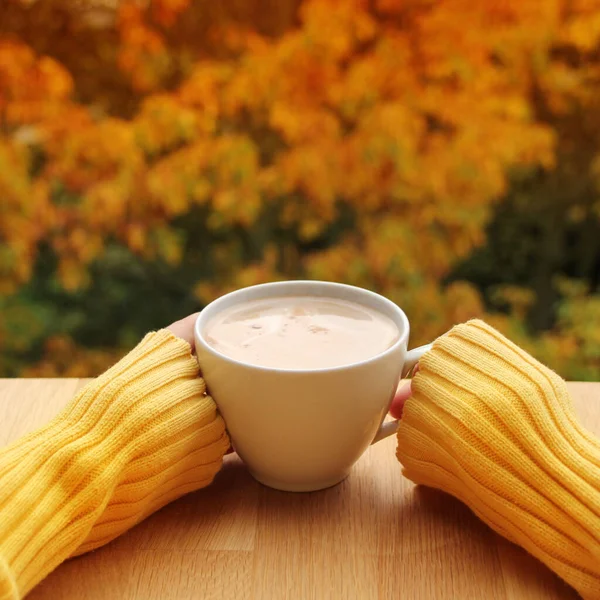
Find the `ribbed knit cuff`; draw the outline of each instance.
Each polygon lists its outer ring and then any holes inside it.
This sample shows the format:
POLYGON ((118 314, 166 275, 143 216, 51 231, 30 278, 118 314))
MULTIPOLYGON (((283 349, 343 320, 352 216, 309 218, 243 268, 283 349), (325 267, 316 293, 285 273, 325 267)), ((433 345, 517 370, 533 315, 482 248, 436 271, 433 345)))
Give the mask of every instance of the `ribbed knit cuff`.
POLYGON ((1 555, 0 556, 0 600, 18 600, 19 596, 17 584, 9 567, 1 555))
POLYGON ((147 335, 138 346, 112 368, 88 385, 52 422, 0 452, 0 553, 22 597, 65 558, 105 544, 171 500, 210 483, 221 465, 228 443, 224 425, 211 398, 207 396, 204 381, 198 377, 198 367, 187 343, 164 330, 147 335))
POLYGON ((578 424, 564 381, 486 324, 474 321, 455 328, 437 341, 420 362, 420 370, 413 383, 413 397, 406 403, 398 435, 398 457, 404 466, 405 475, 415 482, 444 490, 462 500, 481 518, 499 533, 528 550, 588 598, 600 598, 600 443, 578 424))

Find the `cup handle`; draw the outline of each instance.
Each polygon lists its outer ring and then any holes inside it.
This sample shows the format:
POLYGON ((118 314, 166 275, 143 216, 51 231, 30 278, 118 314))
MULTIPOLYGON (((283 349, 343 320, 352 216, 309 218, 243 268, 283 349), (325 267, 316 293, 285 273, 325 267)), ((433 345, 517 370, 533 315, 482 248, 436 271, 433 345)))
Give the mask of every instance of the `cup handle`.
MULTIPOLYGON (((432 344, 430 343, 408 351, 406 357, 401 376, 402 380, 409 375, 423 355, 432 348, 432 344)), ((399 426, 399 420, 394 420, 383 423, 371 443, 374 444, 396 433, 399 426)))

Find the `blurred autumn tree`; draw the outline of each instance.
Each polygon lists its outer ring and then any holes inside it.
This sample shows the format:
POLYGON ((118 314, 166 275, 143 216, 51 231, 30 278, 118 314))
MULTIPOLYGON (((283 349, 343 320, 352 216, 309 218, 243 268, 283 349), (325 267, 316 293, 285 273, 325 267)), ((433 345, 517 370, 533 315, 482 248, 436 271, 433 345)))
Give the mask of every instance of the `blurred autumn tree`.
POLYGON ((10 0, 0 19, 0 293, 0 371, 6 373, 87 375, 103 369, 146 331, 194 310, 229 289, 273 279, 305 277, 337 280, 376 289, 404 307, 412 321, 414 344, 430 340, 456 322, 483 315, 569 378, 600 377, 600 300, 598 287, 598 100, 600 2, 588 0, 517 0, 474 4, 459 0, 343 0, 190 2, 186 0, 45 2, 10 0))

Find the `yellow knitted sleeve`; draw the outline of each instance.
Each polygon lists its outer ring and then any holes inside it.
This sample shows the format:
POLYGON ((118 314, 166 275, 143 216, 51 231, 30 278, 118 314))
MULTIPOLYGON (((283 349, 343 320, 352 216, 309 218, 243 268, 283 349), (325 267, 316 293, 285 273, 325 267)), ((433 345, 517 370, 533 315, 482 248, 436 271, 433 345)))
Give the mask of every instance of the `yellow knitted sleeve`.
POLYGON ((407 401, 399 429, 397 454, 406 476, 416 483, 441 489, 460 499, 497 532, 523 547, 569 583, 585 598, 600 599, 600 442, 578 424, 565 383, 561 378, 481 321, 472 321, 456 327, 440 338, 420 362, 420 370, 413 382, 413 397, 407 401))
POLYGON ((165 330, 147 335, 126 357, 90 384, 49 424, 0 451, 0 600, 15 600, 21 598, 65 559, 105 544, 175 498, 209 484, 219 469, 229 444, 223 422, 212 399, 206 395, 204 381, 198 377, 198 367, 188 344, 165 330))

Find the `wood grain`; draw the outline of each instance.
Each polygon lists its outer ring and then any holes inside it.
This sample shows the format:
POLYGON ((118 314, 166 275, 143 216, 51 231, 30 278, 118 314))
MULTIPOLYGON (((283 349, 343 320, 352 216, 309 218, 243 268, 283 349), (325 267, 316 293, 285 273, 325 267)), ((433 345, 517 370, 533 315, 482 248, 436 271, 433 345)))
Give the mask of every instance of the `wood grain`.
MULTIPOLYGON (((63 564, 32 592, 27 600, 202 599, 270 600, 381 599, 396 598, 427 599, 545 600, 578 598, 576 594, 536 560, 492 532, 457 501, 439 492, 415 487, 403 477, 394 455, 395 439, 387 439, 370 448, 345 482, 328 490, 305 495, 273 491, 254 482, 236 456, 229 457, 213 485, 170 504, 109 545, 63 564)), ((0 380, 0 446, 39 426, 56 414, 85 382, 80 380, 0 380)), ((571 388, 582 424, 600 436, 600 384, 572 383, 571 388)))

